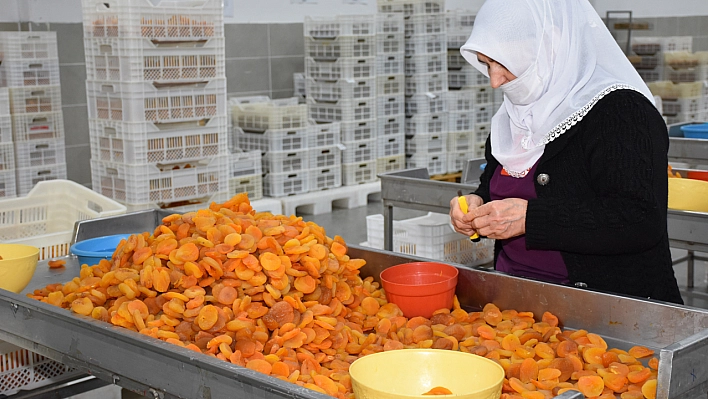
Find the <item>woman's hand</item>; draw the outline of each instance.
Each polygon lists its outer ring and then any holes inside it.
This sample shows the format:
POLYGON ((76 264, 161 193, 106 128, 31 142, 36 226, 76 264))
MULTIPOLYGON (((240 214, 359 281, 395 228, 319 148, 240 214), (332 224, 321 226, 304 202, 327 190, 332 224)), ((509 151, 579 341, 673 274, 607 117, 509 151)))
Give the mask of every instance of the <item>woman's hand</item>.
POLYGON ((469 226, 481 236, 483 236, 494 239, 507 239, 525 234, 525 220, 527 207, 528 203, 527 200, 516 198, 509 198, 507 199, 492 201, 474 208, 470 207, 469 213, 462 218, 462 222, 465 226, 469 226))
MULTIPOLYGON (((458 197, 454 197, 450 203, 450 216, 452 227, 458 232, 470 236, 474 235, 477 231, 473 228, 471 226, 469 222, 469 218, 465 219, 465 215, 460 208, 458 200, 458 197)), ((473 194, 471 195, 466 195, 465 197, 468 204, 468 212, 478 207, 483 204, 483 198, 473 194)))

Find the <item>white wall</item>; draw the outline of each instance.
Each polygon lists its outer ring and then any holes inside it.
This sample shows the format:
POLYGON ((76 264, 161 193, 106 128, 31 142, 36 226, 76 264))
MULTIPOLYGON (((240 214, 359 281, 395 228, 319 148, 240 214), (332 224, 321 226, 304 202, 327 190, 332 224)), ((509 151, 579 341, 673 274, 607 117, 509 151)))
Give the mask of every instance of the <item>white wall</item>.
MULTIPOLYGON (((376 0, 226 0, 226 4, 233 3, 233 16, 225 19, 226 23, 302 22, 305 16, 331 16, 339 14, 372 14, 376 12, 376 0)), ((17 22, 19 16, 22 22, 30 21, 39 23, 46 22, 68 23, 73 22, 81 22, 81 0, 0 0, 0 22, 17 22)), ((589 0, 603 18, 607 10, 632 10, 637 18, 698 15, 708 15, 708 1, 704 0, 589 0)), ((484 0, 447 0, 446 8, 450 10, 458 9, 477 10, 484 0)))

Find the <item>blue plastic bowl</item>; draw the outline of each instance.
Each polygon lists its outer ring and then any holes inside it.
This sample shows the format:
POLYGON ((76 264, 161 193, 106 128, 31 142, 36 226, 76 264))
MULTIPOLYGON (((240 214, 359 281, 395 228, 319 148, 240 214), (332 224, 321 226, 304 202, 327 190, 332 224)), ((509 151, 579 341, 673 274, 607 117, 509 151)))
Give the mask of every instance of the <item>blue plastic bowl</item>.
POLYGON ((118 245, 122 239, 126 239, 132 234, 116 234, 118 235, 103 236, 85 240, 73 244, 70 248, 71 253, 78 257, 80 264, 86 264, 90 266, 98 264, 101 259, 110 259, 115 251, 118 245))
POLYGON ((681 126, 681 130, 683 133, 685 138, 704 139, 708 139, 708 123, 704 123, 700 124, 693 124, 689 125, 681 126))

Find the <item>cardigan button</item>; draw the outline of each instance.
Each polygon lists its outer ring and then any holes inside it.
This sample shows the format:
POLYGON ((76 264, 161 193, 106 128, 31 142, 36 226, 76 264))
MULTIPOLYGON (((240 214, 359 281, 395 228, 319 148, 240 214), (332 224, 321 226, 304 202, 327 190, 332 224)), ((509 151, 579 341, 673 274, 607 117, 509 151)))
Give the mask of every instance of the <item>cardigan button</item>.
POLYGON ((586 283, 582 282, 576 282, 574 285, 575 287, 580 288, 586 288, 588 287, 586 283))
POLYGON ((538 184, 544 186, 548 184, 550 180, 550 176, 548 174, 542 173, 538 175, 536 181, 537 179, 538 184))

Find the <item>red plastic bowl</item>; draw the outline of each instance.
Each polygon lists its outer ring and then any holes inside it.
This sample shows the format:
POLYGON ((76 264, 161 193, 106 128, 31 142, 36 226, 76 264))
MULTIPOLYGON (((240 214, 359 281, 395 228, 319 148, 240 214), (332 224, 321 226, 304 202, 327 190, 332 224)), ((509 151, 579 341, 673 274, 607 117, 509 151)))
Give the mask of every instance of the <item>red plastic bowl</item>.
POLYGON ((708 181, 708 171, 688 171, 686 176, 690 179, 694 179, 699 180, 708 181))
POLYGON ((452 308, 458 276, 458 269, 446 264, 434 262, 413 262, 389 267, 381 272, 380 277, 388 301, 397 305, 407 318, 419 316, 430 318, 434 311, 444 308, 452 308))

